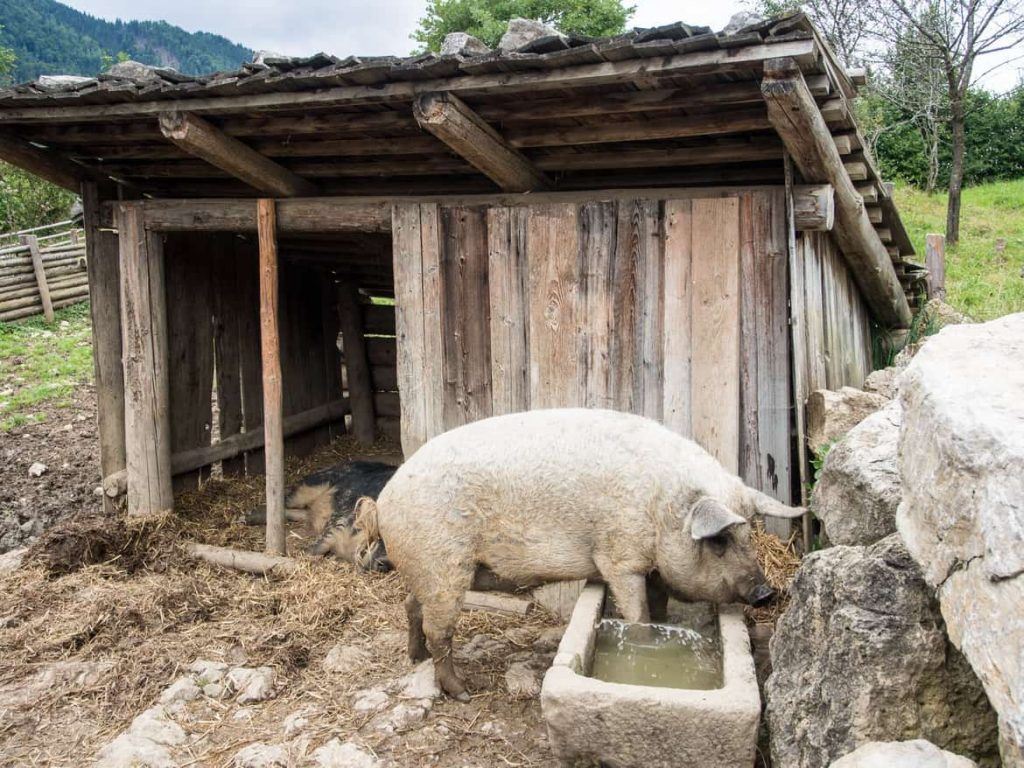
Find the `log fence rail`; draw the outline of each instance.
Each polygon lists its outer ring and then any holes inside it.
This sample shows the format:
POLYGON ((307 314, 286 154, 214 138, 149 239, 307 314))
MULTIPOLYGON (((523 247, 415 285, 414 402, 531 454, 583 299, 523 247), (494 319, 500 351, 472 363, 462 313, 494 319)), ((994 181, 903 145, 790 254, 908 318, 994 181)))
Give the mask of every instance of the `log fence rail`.
POLYGON ((89 295, 84 231, 78 221, 68 220, 22 230, 0 234, 0 321, 11 321, 43 314, 48 322, 53 322, 54 310, 87 300, 89 295))

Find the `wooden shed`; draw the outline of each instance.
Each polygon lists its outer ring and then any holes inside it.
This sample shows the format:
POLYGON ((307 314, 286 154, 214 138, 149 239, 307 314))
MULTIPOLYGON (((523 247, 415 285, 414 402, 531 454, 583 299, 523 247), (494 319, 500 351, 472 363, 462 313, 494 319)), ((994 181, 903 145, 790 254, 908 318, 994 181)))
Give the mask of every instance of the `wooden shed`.
MULTIPOLYGON (((799 498, 805 474, 802 403, 813 388, 860 384, 872 367, 872 334, 909 324, 912 311, 900 279, 912 246, 852 116, 857 75, 845 72, 805 16, 798 14, 719 34, 680 23, 599 40, 548 35, 515 50, 413 57, 266 59, 235 72, 198 77, 128 65, 95 79, 50 78, 0 92, 0 157, 83 195, 85 208, 103 475, 127 479, 129 513, 171 508, 174 488, 196 484, 219 462, 226 473, 267 472, 269 510, 281 510, 282 452, 305 452, 348 428, 365 441, 379 431, 399 436, 406 456, 438 432, 496 413, 560 406, 609 407, 648 415, 697 440, 750 483, 787 502, 799 498)), ((272 513, 267 546, 279 550, 284 539, 272 513)))

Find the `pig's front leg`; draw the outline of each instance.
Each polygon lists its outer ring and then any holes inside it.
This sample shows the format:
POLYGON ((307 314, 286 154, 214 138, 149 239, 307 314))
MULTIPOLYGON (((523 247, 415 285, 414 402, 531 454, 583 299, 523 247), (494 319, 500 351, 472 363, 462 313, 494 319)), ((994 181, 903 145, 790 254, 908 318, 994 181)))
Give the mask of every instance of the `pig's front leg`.
POLYGON ((648 610, 646 580, 645 574, 613 572, 606 574, 602 573, 611 591, 619 611, 625 621, 631 623, 648 623, 650 619, 648 610))

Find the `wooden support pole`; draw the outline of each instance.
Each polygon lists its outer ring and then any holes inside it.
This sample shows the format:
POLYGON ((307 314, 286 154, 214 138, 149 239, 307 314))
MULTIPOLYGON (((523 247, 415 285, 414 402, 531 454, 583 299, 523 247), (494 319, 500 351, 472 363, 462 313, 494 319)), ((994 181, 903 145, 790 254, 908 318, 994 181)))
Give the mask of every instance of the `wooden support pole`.
POLYGON ((29 248, 37 288, 42 305, 45 322, 52 324, 54 320, 54 311, 37 237, 33 235, 24 235, 19 238, 24 246, 29 248))
POLYGON ((163 250, 161 236, 146 231, 143 221, 144 211, 138 203, 126 202, 117 206, 117 227, 119 234, 120 294, 125 414, 125 444, 128 487, 127 508, 128 514, 143 515, 170 510, 173 506, 169 409, 168 348, 163 250))
POLYGON ((257 211, 257 226, 259 246, 259 276, 262 378, 263 382, 267 520, 266 527, 266 552, 281 556, 286 553, 285 538, 284 487, 284 449, 282 379, 278 319, 278 268, 275 202, 271 199, 259 199, 257 211))
POLYGON ((414 104, 414 115, 420 126, 434 135, 506 191, 521 192, 548 188, 552 185, 544 174, 454 94, 440 93, 428 93, 418 97, 414 104))
POLYGON ((882 240, 871 225, 862 199, 844 166, 825 121, 805 82, 798 64, 790 59, 772 59, 765 62, 762 92, 768 108, 768 117, 806 182, 829 182, 835 189, 835 236, 841 251, 873 315, 881 324, 891 327, 907 327, 911 319, 911 312, 882 240))
POLYGON ((313 196, 316 192, 315 184, 297 175, 275 162, 260 154, 237 139, 228 136, 200 117, 186 112, 171 111, 161 114, 159 119, 161 131, 165 137, 182 149, 239 179, 261 192, 281 197, 313 196))
POLYGON ((946 270, 945 261, 945 237, 941 234, 926 234, 925 244, 926 267, 928 271, 927 292, 929 299, 936 298, 944 300, 946 296, 945 279, 946 270))
MULTIPOLYGON (((87 182, 81 187, 87 258, 95 383, 97 398, 97 416, 100 447, 100 464, 102 477, 106 477, 125 468, 125 408, 120 301, 120 274, 118 258, 118 235, 113 231, 100 229, 102 203, 97 183, 87 182)), ((112 502, 105 496, 105 510, 110 513, 114 512, 112 502)))
POLYGON ((372 444, 376 433, 374 408, 370 369, 366 349, 359 296, 354 286, 346 283, 338 286, 338 308, 344 347, 344 359, 346 368, 349 397, 351 404, 353 432, 358 442, 367 445, 372 444))
POLYGON ((796 231, 829 231, 833 229, 835 216, 834 197, 834 188, 828 184, 818 185, 802 185, 788 188, 793 204, 793 220, 796 231))

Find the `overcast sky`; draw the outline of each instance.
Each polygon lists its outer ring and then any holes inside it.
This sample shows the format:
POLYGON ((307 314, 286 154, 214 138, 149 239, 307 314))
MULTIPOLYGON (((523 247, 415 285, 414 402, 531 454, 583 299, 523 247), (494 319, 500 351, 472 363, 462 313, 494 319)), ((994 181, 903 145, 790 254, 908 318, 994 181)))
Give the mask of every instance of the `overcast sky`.
MULTIPOLYGON (((410 36, 425 8, 426 0, 179 0, 169 3, 164 0, 61 0, 67 4, 101 18, 165 20, 186 30, 214 32, 253 49, 266 49, 290 55, 304 55, 321 51, 337 55, 407 55, 413 46, 410 36)), ((742 9, 741 0, 632 0, 637 10, 629 25, 648 27, 681 20, 718 30, 725 26, 732 14, 742 9)), ((1003 68, 998 75, 986 79, 986 86, 995 90, 1006 90, 1019 81, 1020 63, 1003 68)))

